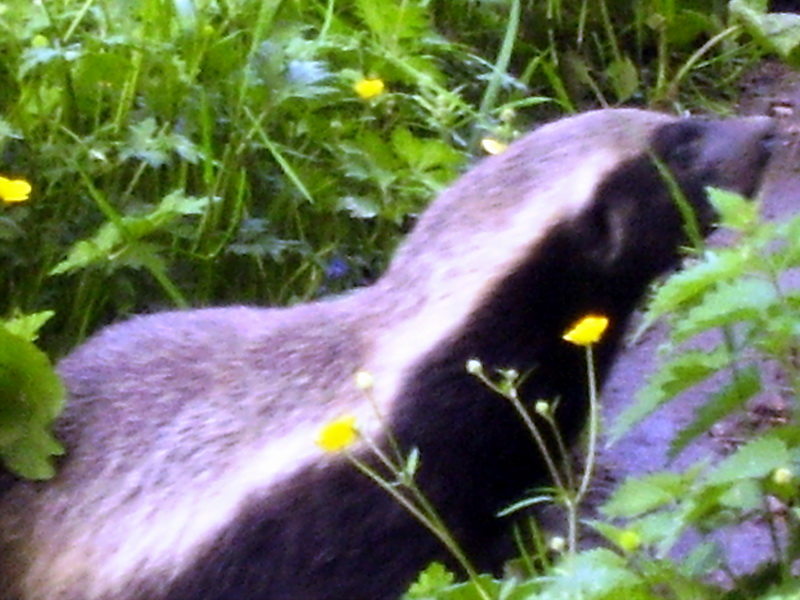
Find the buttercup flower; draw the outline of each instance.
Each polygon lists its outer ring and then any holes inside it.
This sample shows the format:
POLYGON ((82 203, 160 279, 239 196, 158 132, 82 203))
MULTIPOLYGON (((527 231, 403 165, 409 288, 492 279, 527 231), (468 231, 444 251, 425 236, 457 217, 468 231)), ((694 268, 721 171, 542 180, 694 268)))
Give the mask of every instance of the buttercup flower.
POLYGON ((31 184, 23 179, 13 180, 0 176, 0 200, 6 203, 16 203, 26 201, 29 197, 32 188, 31 184))
POLYGON ((356 82, 353 87, 354 91, 361 99, 366 100, 372 99, 384 93, 385 89, 385 84, 383 80, 379 78, 365 78, 356 82))
POLYGON ((579 321, 569 330, 562 336, 564 340, 579 346, 587 346, 598 342, 601 338, 609 323, 608 317, 597 315, 587 315, 579 321))
POLYGON ((326 452, 333 453, 341 452, 354 443, 358 436, 358 432, 355 425, 355 417, 351 415, 345 415, 326 424, 320 432, 316 440, 317 445, 326 452))
POLYGON ((496 155, 501 153, 507 149, 508 144, 505 143, 490 137, 486 137, 481 140, 481 146, 484 151, 488 154, 492 155, 496 155))

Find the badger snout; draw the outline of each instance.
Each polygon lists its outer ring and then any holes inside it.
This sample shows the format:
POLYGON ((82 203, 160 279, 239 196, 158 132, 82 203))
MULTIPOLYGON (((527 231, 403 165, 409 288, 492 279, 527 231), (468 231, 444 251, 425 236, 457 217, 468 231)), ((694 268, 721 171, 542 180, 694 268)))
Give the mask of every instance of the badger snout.
POLYGON ((774 120, 768 117, 744 117, 709 122, 703 150, 703 159, 712 176, 713 185, 734 191, 746 196, 752 196, 762 184, 768 161, 781 143, 774 120))

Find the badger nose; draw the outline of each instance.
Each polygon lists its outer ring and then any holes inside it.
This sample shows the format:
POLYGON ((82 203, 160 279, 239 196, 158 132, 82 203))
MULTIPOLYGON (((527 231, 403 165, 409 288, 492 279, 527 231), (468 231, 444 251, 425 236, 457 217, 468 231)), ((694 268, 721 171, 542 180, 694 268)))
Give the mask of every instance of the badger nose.
POLYGON ((712 122, 703 156, 717 175, 717 185, 750 197, 759 187, 767 162, 780 144, 780 139, 777 134, 775 121, 771 118, 762 116, 724 119, 712 122))

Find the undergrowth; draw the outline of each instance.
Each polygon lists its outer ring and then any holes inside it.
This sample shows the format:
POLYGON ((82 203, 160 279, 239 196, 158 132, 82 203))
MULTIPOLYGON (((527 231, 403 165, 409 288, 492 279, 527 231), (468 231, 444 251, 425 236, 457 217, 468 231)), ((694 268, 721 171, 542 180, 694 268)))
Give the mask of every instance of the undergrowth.
MULTIPOLYGON (((163 308, 231 303, 285 304, 340 292, 376 278, 398 239, 429 200, 486 149, 499 148, 534 122, 590 106, 636 105, 729 112, 737 78, 767 50, 796 61, 800 27, 765 14, 766 1, 660 0, 500 1, 448 0, 9 0, 0 4, 0 315, 0 454, 8 466, 29 477, 51 476, 50 456, 61 451, 47 430, 63 404, 63 391, 47 357, 57 358, 101 325, 130 314, 163 308), (31 194, 14 198, 25 181, 31 194)), ((798 429, 791 409, 782 425, 745 442, 723 463, 626 482, 604 509, 609 520, 592 524, 610 547, 566 554, 544 541, 540 563, 555 566, 544 576, 491 582, 497 598, 788 598, 799 591, 791 576, 797 548, 798 429), (768 585, 732 576, 712 535, 717 527, 756 518, 769 523, 775 538, 768 585), (701 531, 703 542, 683 560, 671 558, 670 550, 686 529, 701 531), (704 576, 711 570, 726 574, 728 588, 713 587, 704 576)), ((777 226, 760 223, 740 201, 721 198, 725 222, 740 233, 742 242, 726 250, 713 250, 659 290, 649 315, 671 320, 676 348, 710 328, 723 328, 721 342, 711 351, 682 351, 670 359, 617 426, 616 435, 679 392, 720 372, 729 378, 676 442, 675 451, 768 387, 760 366, 777 365, 785 385, 772 392, 793 401, 797 390, 797 295, 782 283, 800 259, 797 219, 777 226)), ((408 598, 474 598, 470 584, 454 584, 442 567, 430 567, 408 598)))

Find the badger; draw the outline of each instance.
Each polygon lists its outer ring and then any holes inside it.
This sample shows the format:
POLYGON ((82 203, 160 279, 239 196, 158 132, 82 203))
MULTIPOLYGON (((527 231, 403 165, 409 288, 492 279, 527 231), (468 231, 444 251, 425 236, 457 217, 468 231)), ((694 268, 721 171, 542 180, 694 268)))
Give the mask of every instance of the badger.
POLYGON ((59 363, 58 370, 68 390, 68 405, 55 430, 68 451, 54 479, 44 482, 15 480, 0 493, 0 599, 9 600, 369 600, 397 598, 431 560, 453 564, 444 545, 388 493, 353 466, 352 457, 378 468, 374 452, 391 444, 420 457, 414 479, 477 569, 496 571, 505 557, 500 549, 509 523, 497 513, 548 480, 542 457, 514 408, 464 369, 468 360, 479 359, 487 371, 512 368, 528 374, 518 390, 522 399, 558 399, 556 418, 564 438, 573 439, 584 424, 588 405, 584 350, 562 340, 563 331, 587 312, 608 316, 611 325, 594 352, 599 381, 606 375, 631 314, 654 278, 676 264, 687 241, 684 222, 668 182, 676 183, 705 233, 714 219, 704 188, 711 185, 753 195, 765 168, 773 126, 767 118, 703 120, 634 109, 604 109, 545 124, 474 167, 441 194, 423 214, 382 277, 373 284, 341 297, 287 308, 225 307, 149 314, 107 327, 59 363), (324 453, 314 441, 321 427, 345 414, 354 417, 361 435, 345 453, 324 453), (358 372, 371 374, 372 387, 362 390, 353 379, 358 372))

